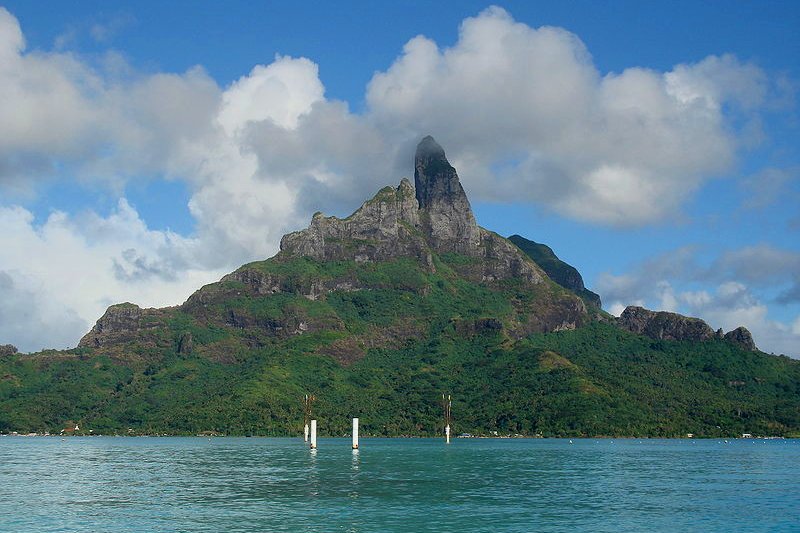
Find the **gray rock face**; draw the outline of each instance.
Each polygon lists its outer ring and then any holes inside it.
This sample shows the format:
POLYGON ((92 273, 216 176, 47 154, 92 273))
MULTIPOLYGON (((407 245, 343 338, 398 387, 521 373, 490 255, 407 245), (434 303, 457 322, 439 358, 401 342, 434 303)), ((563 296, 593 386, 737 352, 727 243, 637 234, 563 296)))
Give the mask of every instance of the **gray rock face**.
POLYGON ((752 351, 756 351, 757 349, 752 336, 748 329, 740 326, 724 335, 724 339, 740 346, 745 349, 752 351))
POLYGON ((229 310, 226 317, 226 326, 247 330, 253 330, 265 333, 271 337, 285 338, 309 332, 314 332, 324 330, 331 330, 338 331, 344 329, 343 324, 337 319, 315 319, 298 315, 290 315, 277 318, 263 319, 255 318, 251 315, 233 310, 229 310))
POLYGON ((159 324, 157 320, 165 311, 160 309, 143 309, 132 303, 123 303, 110 306, 89 332, 79 342, 78 347, 99 347, 123 343, 140 338, 136 335, 143 330, 157 328, 159 324))
MULTIPOLYGON (((247 295, 262 296, 283 293, 299 293, 311 300, 315 300, 324 294, 333 291, 350 291, 358 289, 356 280, 346 279, 323 280, 319 279, 310 279, 298 284, 297 280, 287 280, 286 277, 248 268, 242 268, 223 277, 221 281, 239 281, 247 288, 247 295)), ((198 291, 192 295, 181 308, 188 310, 212 303, 218 299, 218 295, 212 294, 206 291, 198 291)))
POLYGON ((14 345, 8 344, 4 345, 0 345, 0 357, 5 356, 12 355, 18 353, 18 350, 14 345))
POLYGON ((439 250, 469 253, 477 247, 480 242, 480 233, 468 200, 455 170, 447 160, 443 149, 431 136, 427 136, 418 145, 415 156, 415 182, 416 196, 421 212, 421 220, 435 248, 439 250))
POLYGON ((347 218, 325 217, 320 212, 313 216, 310 227, 304 230, 287 234, 282 238, 280 246, 282 255, 294 257, 305 256, 324 261, 337 260, 354 260, 358 262, 379 261, 401 256, 413 256, 432 269, 432 262, 429 246, 420 230, 420 213, 413 188, 407 179, 403 179, 396 189, 389 187, 384 188, 347 218))
POLYGON ((535 263, 530 260, 515 246, 504 238, 483 228, 479 228, 480 244, 467 250, 467 255, 472 255, 482 260, 482 266, 481 281, 495 281, 515 277, 519 277, 532 284, 541 283, 544 279, 544 273, 535 263))
MULTIPOLYGON (((440 253, 455 252, 482 260, 479 267, 467 272, 471 278, 480 281, 493 281, 515 277, 521 277, 531 284, 543 282, 544 273, 537 265, 506 239, 477 226, 468 200, 454 168, 449 164, 442 149, 432 137, 426 137, 419 144, 415 158, 415 175, 416 189, 404 178, 396 189, 386 187, 349 217, 342 219, 315 214, 309 228, 285 235, 281 241, 281 254, 292 257, 305 256, 320 260, 353 260, 357 262, 380 261, 403 256, 415 257, 429 270, 434 270, 432 251, 440 253)), ((262 280, 265 292, 280 292, 275 280, 262 280)))
POLYGON ((723 335, 723 330, 714 331, 706 322, 700 319, 669 312, 656 312, 636 306, 629 306, 622 313, 616 323, 621 328, 659 340, 689 340, 702 341, 712 339, 723 339, 752 351, 757 350, 751 334, 745 327, 739 327, 723 335))
POLYGON ((669 312, 655 312, 636 306, 629 306, 623 312, 617 322, 619 326, 632 332, 650 337, 659 340, 691 340, 700 341, 715 338, 715 332, 707 323, 700 319, 685 316, 669 312))

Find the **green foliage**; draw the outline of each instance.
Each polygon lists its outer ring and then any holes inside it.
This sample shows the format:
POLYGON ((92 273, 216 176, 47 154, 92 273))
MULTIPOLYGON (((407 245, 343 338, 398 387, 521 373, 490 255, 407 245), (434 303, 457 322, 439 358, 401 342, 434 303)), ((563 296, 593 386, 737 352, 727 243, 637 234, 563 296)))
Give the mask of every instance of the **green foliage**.
POLYGON ((166 325, 172 339, 176 341, 186 332, 191 333, 194 342, 201 345, 220 341, 231 336, 231 332, 224 328, 210 324, 199 324, 196 319, 190 315, 181 311, 176 311, 166 320, 166 325))
POLYGON ((623 435, 634 436, 733 436, 738 434, 793 435, 800 434, 800 361, 743 350, 721 339, 702 343, 654 341, 597 321, 579 329, 512 339, 510 332, 491 325, 523 323, 527 314, 544 310, 567 290, 550 282, 532 286, 512 280, 491 284, 476 283, 459 273, 474 267, 476 259, 455 254, 434 255, 435 272, 408 258, 375 263, 335 262, 279 258, 243 266, 276 277, 284 292, 260 295, 232 279, 211 286, 202 307, 173 309, 152 317, 142 341, 110 350, 113 359, 88 349, 0 357, 0 431, 59 431, 70 421, 96 433, 147 433, 194 434, 210 431, 228 434, 291 435, 302 431, 302 395, 316 394, 315 412, 323 435, 346 435, 351 417, 360 416, 364 435, 432 435, 442 433, 441 393, 452 393, 455 432, 567 436, 623 435), (356 282, 360 290, 336 290, 313 300, 304 296, 313 282, 356 282), (193 349, 178 351, 179 341, 191 333, 193 349), (302 334, 286 333, 287 324, 297 328, 301 322, 308 327, 302 334), (336 360, 337 349, 355 356, 336 360))
MULTIPOLYGON (((192 434, 207 431, 229 434, 297 435, 302 425, 301 396, 306 393, 316 394, 315 412, 323 434, 345 435, 351 416, 360 416, 364 435, 432 435, 441 431, 440 394, 451 392, 456 432, 573 436, 618 435, 641 436, 733 436, 741 433, 795 435, 800 428, 800 363, 790 359, 741 350, 720 339, 703 343, 657 342, 598 323, 577 330, 535 335, 512 344, 500 336, 460 336, 450 323, 431 323, 428 334, 393 349, 374 349, 350 366, 342 366, 331 358, 317 353, 317 349, 343 337, 346 333, 325 331, 293 337, 272 346, 253 349, 234 364, 216 362, 200 356, 179 357, 171 352, 144 369, 133 370, 103 357, 50 357, 17 355, 0 359, 0 431, 58 431, 69 420, 97 433, 162 433, 192 434)), ((377 324, 388 320, 389 301, 399 302, 397 292, 361 291, 328 303, 354 323, 377 324)), ((185 321, 179 327, 193 327, 185 321)))

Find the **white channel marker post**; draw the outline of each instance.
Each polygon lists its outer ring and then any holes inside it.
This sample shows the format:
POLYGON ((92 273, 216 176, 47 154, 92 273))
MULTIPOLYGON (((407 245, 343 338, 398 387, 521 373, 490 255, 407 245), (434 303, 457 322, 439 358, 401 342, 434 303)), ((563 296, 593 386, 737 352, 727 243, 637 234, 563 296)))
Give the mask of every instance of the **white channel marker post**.
POLYGON ((451 412, 451 396, 449 395, 445 396, 444 392, 442 395, 442 403, 444 415, 445 428, 446 442, 448 445, 450 442, 450 434, 451 412))
POLYGON ((310 440, 311 438, 310 447, 312 449, 317 449, 317 420, 313 419, 315 420, 311 420, 311 424, 310 428, 311 434, 310 440))
POLYGON ((356 451, 359 447, 358 437, 359 425, 359 418, 353 418, 352 442, 352 449, 356 451))
POLYGON ((309 440, 309 426, 310 425, 306 424, 304 426, 304 442, 308 442, 309 440))

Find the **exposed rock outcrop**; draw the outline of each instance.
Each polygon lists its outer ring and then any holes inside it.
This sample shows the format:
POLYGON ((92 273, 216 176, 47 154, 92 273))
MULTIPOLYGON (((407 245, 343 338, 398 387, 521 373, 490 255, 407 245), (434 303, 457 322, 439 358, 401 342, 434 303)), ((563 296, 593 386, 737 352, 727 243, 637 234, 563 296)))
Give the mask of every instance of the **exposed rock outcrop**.
POLYGON ((407 179, 403 179, 397 188, 385 187, 347 218, 326 217, 320 213, 314 215, 309 228, 285 235, 281 240, 280 248, 283 256, 298 257, 306 256, 323 261, 340 260, 354 260, 358 262, 379 261, 401 256, 416 257, 429 268, 433 267, 428 244, 420 231, 419 210, 413 187, 407 179))
POLYGON ((15 345, 7 344, 5 345, 0 345, 0 357, 4 356, 13 355, 19 352, 15 345))
POLYGON ((724 339, 741 347, 753 351, 757 350, 751 334, 745 327, 739 327, 723 335, 723 330, 714 331, 706 322, 698 318, 688 317, 675 313, 662 311, 658 312, 648 310, 638 306, 628 306, 616 321, 617 325, 632 332, 660 340, 688 340, 701 341, 713 339, 724 339))
POLYGON ((419 143, 415 156, 415 188, 404 178, 397 188, 386 187, 347 218, 326 217, 319 213, 314 215, 309 228, 285 235, 281 241, 281 254, 286 257, 309 257, 320 260, 354 260, 358 262, 380 261, 398 257, 414 257, 429 270, 434 270, 432 253, 456 253, 482 260, 465 268, 462 272, 475 281, 495 281, 519 276, 532 285, 541 283, 546 276, 539 266, 505 238, 477 226, 471 207, 455 170, 448 161, 443 150, 429 135, 419 143))
POLYGON ((751 334, 747 328, 740 326, 724 335, 724 339, 738 345, 747 350, 753 351, 757 350, 755 343, 751 334))
MULTIPOLYGON (((282 275, 262 271, 245 266, 230 274, 223 277, 221 281, 236 281, 242 283, 248 290, 248 294, 263 296, 282 293, 298 293, 309 299, 314 300, 327 293, 334 291, 348 291, 360 289, 355 279, 341 278, 332 280, 328 279, 311 279, 301 280, 288 278, 282 275)), ((219 299, 219 295, 207 290, 202 290, 193 294, 182 307, 187 310, 219 299)))
POLYGON ((616 323, 621 327, 635 333, 645 335, 654 339, 663 340, 689 340, 702 341, 714 338, 715 332, 707 323, 700 319, 685 316, 675 313, 662 311, 658 312, 648 310, 638 306, 629 306, 623 312, 616 323))
POLYGON ((426 136, 418 145, 415 156, 415 191, 421 214, 420 219, 435 249, 471 254, 480 243, 481 236, 468 199, 461 184, 456 171, 449 163, 441 146, 430 136, 426 136))
POLYGON ((483 228, 479 228, 480 236, 480 242, 479 246, 468 250, 469 254, 477 257, 481 262, 483 269, 480 281, 492 281, 513 278, 521 278, 531 284, 540 284, 544 279, 545 275, 541 268, 526 256, 515 246, 504 238, 483 228))
POLYGON ((150 330, 154 331, 162 325, 159 319, 164 315, 166 309, 143 309, 133 303, 122 303, 110 306, 89 332, 79 342, 78 347, 100 347, 121 344, 135 340, 142 340, 141 332, 150 330))
POLYGON ((309 317, 298 309, 288 310, 285 316, 270 318, 255 317, 249 313, 231 309, 227 313, 225 317, 225 325, 235 328, 247 330, 257 330, 263 332, 272 337, 286 338, 308 332, 313 332, 325 330, 330 331, 339 331, 344 329, 343 323, 336 317, 309 317))

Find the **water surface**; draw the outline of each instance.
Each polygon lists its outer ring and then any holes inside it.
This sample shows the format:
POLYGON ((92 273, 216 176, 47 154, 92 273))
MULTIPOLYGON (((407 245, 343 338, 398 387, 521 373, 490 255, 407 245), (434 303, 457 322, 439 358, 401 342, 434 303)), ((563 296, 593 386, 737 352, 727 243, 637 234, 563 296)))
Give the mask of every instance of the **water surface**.
POLYGON ((723 440, 457 439, 448 446, 438 439, 361 439, 361 450, 353 454, 347 439, 320 439, 318 451, 310 452, 300 439, 228 438, 0 437, 0 531, 353 531, 516 531, 800 531, 800 440, 723 440))

